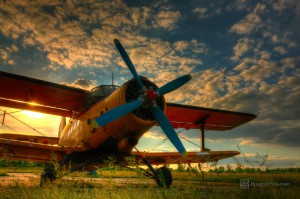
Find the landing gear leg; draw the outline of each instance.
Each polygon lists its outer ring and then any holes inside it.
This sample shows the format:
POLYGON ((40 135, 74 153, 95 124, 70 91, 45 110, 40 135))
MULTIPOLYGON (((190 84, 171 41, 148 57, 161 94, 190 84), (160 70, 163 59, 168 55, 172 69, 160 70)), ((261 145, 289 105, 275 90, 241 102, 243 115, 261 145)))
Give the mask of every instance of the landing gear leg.
POLYGON ((151 171, 153 175, 152 176, 156 181, 157 185, 160 187, 165 187, 169 188, 172 184, 173 180, 171 172, 166 166, 164 166, 156 170, 155 170, 146 158, 142 158, 145 163, 151 171))

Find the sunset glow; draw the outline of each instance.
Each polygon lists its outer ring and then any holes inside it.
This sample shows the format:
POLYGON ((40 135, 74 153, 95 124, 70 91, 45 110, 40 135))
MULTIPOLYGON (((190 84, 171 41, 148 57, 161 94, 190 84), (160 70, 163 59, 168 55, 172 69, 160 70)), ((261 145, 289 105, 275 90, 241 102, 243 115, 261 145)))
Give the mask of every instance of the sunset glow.
MULTIPOLYGON (((215 131, 206 132, 206 146, 212 150, 237 150, 237 144, 244 154, 240 159, 249 154, 268 154, 274 162, 273 166, 289 166, 293 167, 300 166, 300 108, 299 104, 300 94, 300 34, 299 30, 300 18, 300 3, 296 0, 246 1, 242 0, 222 1, 191 1, 151 0, 135 1, 123 0, 102 1, 92 0, 83 2, 79 1, 50 1, 42 0, 37 3, 30 0, 22 1, 0 1, 0 70, 6 72, 85 89, 100 85, 110 85, 114 73, 114 85, 121 85, 133 77, 124 63, 112 41, 117 38, 121 41, 132 60, 139 75, 147 77, 159 86, 185 74, 192 74, 192 80, 181 88, 165 96, 167 102, 227 110, 253 113, 259 117, 251 122, 232 130, 223 132, 215 131)), ((57 135, 60 117, 25 111, 13 114, 48 135, 57 135)), ((165 138, 160 128, 154 127, 140 140, 137 149, 146 150, 165 138)), ((18 122, 7 116, 5 124, 21 132, 30 131, 18 122)), ((191 130, 181 133, 185 136, 199 145, 199 131, 191 130)), ((170 143, 166 142, 155 150, 168 151, 175 150, 170 143)), ((189 151, 198 151, 199 147, 183 141, 189 151)), ((1 132, 12 130, 2 126, 1 132)), ((234 160, 228 160, 229 163, 234 164, 234 160)))
POLYGON ((35 112, 24 110, 26 111, 22 111, 22 113, 29 117, 34 118, 41 118, 44 116, 42 115, 44 114, 35 112))

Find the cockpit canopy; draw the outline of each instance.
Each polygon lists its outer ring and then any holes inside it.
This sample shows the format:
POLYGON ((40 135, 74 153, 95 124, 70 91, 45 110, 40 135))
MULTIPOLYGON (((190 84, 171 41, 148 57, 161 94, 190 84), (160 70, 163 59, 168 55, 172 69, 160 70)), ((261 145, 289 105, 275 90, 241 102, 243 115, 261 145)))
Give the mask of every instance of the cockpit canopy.
POLYGON ((115 91, 118 87, 119 86, 111 85, 100 85, 100 86, 93 88, 90 92, 90 94, 87 100, 86 101, 85 110, 89 109, 91 106, 100 100, 108 96, 115 91))
POLYGON ((112 85, 101 85, 97 87, 96 87, 91 90, 91 96, 94 97, 101 97, 101 98, 105 97, 109 95, 113 92, 118 88, 118 86, 112 85))

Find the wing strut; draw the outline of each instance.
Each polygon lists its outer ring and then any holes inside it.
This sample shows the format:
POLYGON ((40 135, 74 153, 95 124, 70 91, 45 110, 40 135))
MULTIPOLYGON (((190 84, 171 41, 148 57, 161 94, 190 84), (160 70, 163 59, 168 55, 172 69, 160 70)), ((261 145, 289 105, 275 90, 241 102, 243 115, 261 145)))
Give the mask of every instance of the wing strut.
POLYGON ((6 114, 6 111, 2 111, 4 112, 3 115, 2 125, 4 125, 5 118, 6 114))
POLYGON ((200 147, 200 151, 209 151, 209 149, 206 149, 205 146, 205 136, 204 138, 205 130, 205 124, 206 120, 211 116, 208 114, 207 115, 200 119, 197 123, 200 125, 201 125, 200 132, 200 141, 201 145, 200 147))

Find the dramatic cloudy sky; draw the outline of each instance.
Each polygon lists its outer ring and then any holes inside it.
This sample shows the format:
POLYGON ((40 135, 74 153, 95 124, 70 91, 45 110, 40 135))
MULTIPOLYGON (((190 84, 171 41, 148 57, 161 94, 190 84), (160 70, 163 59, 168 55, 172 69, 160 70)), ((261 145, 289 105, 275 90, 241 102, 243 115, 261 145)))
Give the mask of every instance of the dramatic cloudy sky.
MULTIPOLYGON (((66 82, 71 85, 88 89, 99 84, 110 84, 112 71, 115 77, 115 84, 120 85, 132 77, 119 55, 113 43, 113 38, 118 38, 126 48, 139 74, 148 77, 160 86, 175 78, 188 73, 192 74, 193 80, 182 88, 166 96, 167 101, 193 105, 254 113, 258 116, 257 120, 228 132, 207 132, 207 147, 214 150, 236 150, 238 144, 245 157, 253 157, 257 153, 262 155, 268 154, 274 166, 300 166, 300 108, 299 104, 300 98, 300 48, 299 44, 300 4, 298 0, 282 0, 248 1, 244 0, 228 1, 154 1, 150 0, 124 1, 57 1, 53 0, 31 1, 20 1, 0 0, 0 69, 3 71, 27 76, 58 83, 66 82)), ((40 122, 31 124, 46 135, 56 135, 58 118, 24 112, 18 112, 13 115, 40 122)), ((138 148, 144 150, 161 141, 164 137, 159 128, 155 127, 141 140, 138 148)), ((181 135, 199 144, 199 131, 183 131, 181 135)), ((173 150, 171 144, 167 142, 155 150, 173 150)), ((184 140, 184 144, 188 150, 199 150, 195 146, 184 140)), ((12 119, 11 126, 21 128, 12 119)), ((10 131, 5 127, 0 127, 1 132, 10 131)))

